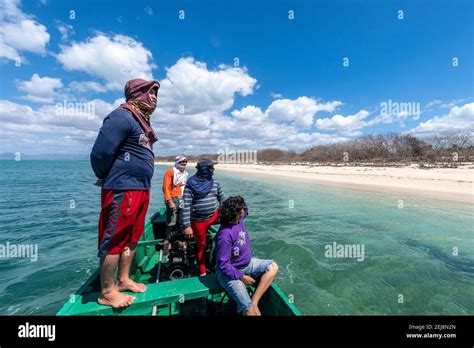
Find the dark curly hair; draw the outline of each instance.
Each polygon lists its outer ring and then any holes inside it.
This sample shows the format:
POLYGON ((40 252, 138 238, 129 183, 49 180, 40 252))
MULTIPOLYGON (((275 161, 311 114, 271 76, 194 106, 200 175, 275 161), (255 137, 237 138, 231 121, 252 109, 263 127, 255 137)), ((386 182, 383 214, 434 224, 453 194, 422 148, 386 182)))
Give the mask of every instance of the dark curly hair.
POLYGON ((219 220, 220 224, 224 226, 233 224, 238 223, 237 219, 241 211, 245 206, 244 198, 240 196, 234 196, 228 198, 224 201, 219 209, 219 220))

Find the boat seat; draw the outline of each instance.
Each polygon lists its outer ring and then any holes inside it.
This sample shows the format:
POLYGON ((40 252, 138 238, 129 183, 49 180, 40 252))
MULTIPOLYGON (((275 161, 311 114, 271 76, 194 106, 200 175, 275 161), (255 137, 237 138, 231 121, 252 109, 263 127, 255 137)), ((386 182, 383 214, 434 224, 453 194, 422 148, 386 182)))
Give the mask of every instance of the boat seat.
POLYGON ((81 304, 81 315, 112 315, 118 313, 128 313, 132 315, 135 313, 143 313, 143 309, 150 309, 154 306, 159 305, 165 305, 209 296, 221 293, 224 291, 220 286, 214 274, 205 276, 186 278, 158 283, 147 284, 148 287, 146 293, 137 293, 133 294, 136 298, 134 302, 128 307, 118 309, 114 309, 110 307, 97 305, 98 292, 88 293, 78 300, 81 304))
POLYGON ((165 297, 170 296, 177 293, 180 294, 192 294, 198 297, 220 293, 224 291, 218 282, 216 276, 213 274, 208 274, 210 275, 199 277, 192 277, 171 281, 160 283, 159 285, 161 288, 160 297, 165 297))

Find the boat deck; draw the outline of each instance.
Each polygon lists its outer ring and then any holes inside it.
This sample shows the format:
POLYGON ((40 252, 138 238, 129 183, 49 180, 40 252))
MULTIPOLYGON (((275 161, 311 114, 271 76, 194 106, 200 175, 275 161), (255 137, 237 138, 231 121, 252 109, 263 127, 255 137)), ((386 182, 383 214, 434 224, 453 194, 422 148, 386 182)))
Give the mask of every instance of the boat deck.
MULTIPOLYGON (((130 273, 133 280, 147 285, 147 292, 140 294, 133 294, 136 298, 130 306, 124 308, 116 309, 98 304, 97 301, 100 289, 100 277, 98 269, 63 306, 57 314, 62 316, 81 315, 149 315, 153 316, 198 315, 236 315, 235 304, 226 294, 212 273, 202 277, 197 276, 197 266, 195 271, 191 270, 190 276, 182 279, 168 280, 164 273, 163 269, 167 261, 162 249, 164 225, 164 215, 165 211, 162 207, 151 219, 146 222, 144 234, 138 245, 136 254, 132 264, 130 273)), ((262 315, 300 315, 299 311, 288 299, 276 284, 272 284, 263 297, 259 305, 262 315)), ((217 232, 214 225, 208 231, 211 237, 217 232)), ((254 289, 250 286, 248 290, 252 293, 254 289)))

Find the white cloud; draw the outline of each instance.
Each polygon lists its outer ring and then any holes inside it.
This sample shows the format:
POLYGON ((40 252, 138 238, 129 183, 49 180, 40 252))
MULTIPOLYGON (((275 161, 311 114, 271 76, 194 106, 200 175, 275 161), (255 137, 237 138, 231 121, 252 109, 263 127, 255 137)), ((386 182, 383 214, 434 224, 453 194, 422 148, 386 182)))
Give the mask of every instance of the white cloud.
POLYGON ((232 107, 237 95, 245 96, 252 93, 256 80, 248 74, 245 68, 238 68, 220 65, 215 69, 208 69, 206 64, 190 58, 181 58, 172 66, 166 69, 166 77, 160 81, 161 86, 158 96, 158 107, 152 117, 152 121, 157 129, 160 138, 168 144, 175 142, 184 147, 183 143, 194 145, 193 149, 203 146, 208 146, 218 139, 208 132, 217 121, 225 118, 224 112, 232 107))
POLYGON ((213 118, 216 114, 215 112, 209 111, 202 113, 195 114, 191 115, 184 115, 163 113, 158 109, 152 117, 152 122, 154 122, 158 128, 166 128, 172 132, 179 133, 185 133, 189 131, 207 129, 211 123, 213 118))
POLYGON ((320 111, 332 112, 342 103, 338 101, 323 103, 307 97, 301 97, 294 100, 286 99, 275 100, 265 109, 252 105, 230 111, 237 95, 245 96, 252 94, 258 81, 250 75, 246 69, 219 65, 217 69, 208 68, 206 64, 190 58, 182 58, 174 65, 166 69, 166 78, 160 81, 161 87, 158 98, 158 108, 151 119, 161 141, 157 145, 157 154, 187 151, 197 153, 209 152, 216 153, 219 149, 236 147, 250 149, 257 149, 276 146, 301 150, 314 144, 330 142, 334 139, 343 139, 339 136, 320 134, 300 129, 306 126, 311 128, 314 114, 320 111), (309 121, 303 123, 301 119, 309 121), (303 117, 299 114, 303 112, 303 117))
MULTIPOLYGON (((321 102, 305 96, 294 99, 275 99, 266 109, 253 105, 248 105, 239 109, 232 109, 238 96, 244 97, 252 94, 257 87, 257 80, 244 68, 220 65, 216 68, 208 68, 206 64, 190 58, 182 58, 166 70, 166 77, 162 80, 158 98, 158 107, 152 117, 152 122, 159 138, 154 150, 157 155, 180 153, 214 153, 227 147, 254 150, 271 147, 278 147, 283 149, 304 150, 313 145, 346 140, 346 135, 321 134, 312 130, 314 114, 321 111, 332 112, 342 103, 338 101, 321 102)), ((9 147, 32 147, 39 152, 55 152, 54 145, 74 153, 89 151, 105 116, 122 102, 122 97, 111 104, 99 99, 90 100, 94 107, 93 111, 80 108, 71 113, 63 112, 68 105, 51 104, 67 92, 100 92, 112 89, 121 90, 131 70, 122 71, 120 67, 128 64, 124 54, 135 57, 135 52, 130 53, 128 48, 137 47, 147 51, 141 44, 129 38, 116 36, 111 38, 99 33, 94 38, 62 48, 58 58, 66 68, 84 71, 100 78, 87 81, 72 81, 65 88, 60 80, 35 74, 29 81, 18 82, 18 88, 24 92, 29 99, 40 98, 48 99, 49 104, 35 108, 6 101, 0 101, 0 119, 6 136, 0 140, 0 145, 9 147), (108 45, 111 50, 115 49, 120 53, 110 59, 102 56, 102 49, 108 45)), ((79 100, 75 95, 62 98, 68 101, 79 100)), ((151 63, 141 73, 149 73, 151 78, 151 63)), ((146 52, 140 56, 147 57, 146 52)))
POLYGON ((353 115, 345 116, 339 114, 333 116, 329 118, 319 119, 316 122, 316 126, 320 129, 325 130, 336 131, 340 133, 347 134, 351 134, 355 131, 364 127, 369 126, 374 124, 374 122, 368 122, 365 120, 369 114, 369 112, 365 110, 360 110, 359 112, 353 115))
MULTIPOLYGON (((252 93, 256 80, 250 76, 245 69, 229 67, 222 65, 215 69, 208 69, 204 63, 197 62, 190 58, 183 58, 168 69, 166 78, 161 82, 162 88, 159 93, 158 108, 152 119, 161 142, 157 145, 157 154, 162 149, 161 144, 167 144, 167 151, 185 148, 189 150, 198 151, 211 147, 215 149, 227 134, 213 133, 209 129, 219 120, 225 118, 224 112, 233 106, 237 94, 244 96, 252 93), (186 107, 183 114, 179 113, 179 105, 186 107)), ((12 138, 23 132, 28 133, 28 138, 34 140, 43 131, 43 138, 52 138, 63 141, 67 136, 69 145, 73 136, 79 139, 82 134, 92 147, 91 134, 96 136, 102 120, 105 116, 124 100, 117 100, 113 105, 96 99, 92 101, 95 107, 95 112, 77 112, 70 114, 58 115, 56 104, 44 105, 34 110, 27 106, 4 101, 0 105, 4 111, 0 115, 0 120, 12 138), (22 117, 16 117, 20 113, 22 117)), ((42 86, 41 92, 35 95, 49 96, 56 91, 53 87, 60 87, 47 78, 34 75, 31 80, 19 83, 19 87, 27 93, 33 92, 37 81, 49 82, 42 86)), ((99 81, 73 81, 63 90, 86 91, 100 91, 103 87, 99 81)), ((42 146, 43 142, 38 142, 38 146, 42 146)), ((86 52, 88 47, 83 47, 86 52)))
POLYGON ((250 105, 245 107, 240 110, 236 110, 232 111, 231 115, 232 115, 234 120, 244 122, 251 124, 256 123, 261 123, 265 120, 266 116, 264 112, 258 107, 252 106, 254 105, 250 105))
POLYGON ((23 99, 27 99, 35 102, 44 103, 50 103, 54 101, 54 97, 58 94, 56 90, 62 88, 63 86, 61 79, 57 78, 45 77, 41 77, 37 74, 33 74, 29 81, 21 81, 16 84, 19 90, 24 92, 28 95, 22 97, 23 99))
POLYGON ((442 101, 438 99, 434 99, 430 101, 423 107, 423 110, 432 110, 432 108, 438 106, 438 108, 441 103, 442 105, 442 101))
POLYGON ((338 101, 323 103, 307 97, 301 97, 294 100, 286 99, 275 100, 264 110, 252 104, 229 112, 234 104, 237 95, 246 96, 253 93, 258 81, 251 76, 245 68, 238 68, 221 65, 216 69, 210 69, 203 63, 190 58, 183 58, 167 70, 166 78, 161 81, 161 87, 158 98, 158 108, 151 119, 162 142, 157 145, 157 154, 190 151, 197 153, 209 152, 214 153, 225 147, 236 147, 250 149, 279 146, 283 148, 304 149, 314 144, 328 142, 335 138, 342 139, 338 136, 301 131, 302 126, 311 126, 313 122, 313 115, 320 111, 332 112, 342 103, 338 101), (301 122, 301 111, 310 122, 301 122))
MULTIPOLYGON (((303 150, 313 145, 348 139, 337 135, 323 134, 307 130, 303 132, 292 125, 276 122, 268 119, 260 108, 250 105, 238 110, 234 110, 228 115, 219 112, 207 111, 201 114, 185 115, 171 114, 162 119, 159 108, 151 120, 160 139, 155 147, 155 155, 181 153, 214 153, 225 148, 253 150, 270 147, 287 148, 295 150, 303 150)), ((91 101, 94 106, 93 112, 77 111, 72 113, 64 112, 56 104, 44 105, 37 109, 7 101, 0 101, 0 121, 3 131, 0 145, 7 151, 18 151, 30 153, 58 152, 58 148, 71 153, 87 153, 92 146, 103 118, 116 107, 122 103, 123 98, 111 103, 96 99, 91 101)))
POLYGON ((155 125, 163 140, 173 139, 172 143, 167 142, 167 154, 174 150, 178 151, 183 145, 193 145, 185 149, 199 153, 207 152, 213 153, 226 148, 248 149, 253 150, 271 147, 276 147, 286 149, 303 150, 313 145, 336 141, 347 140, 347 138, 342 136, 325 134, 309 131, 303 131, 291 124, 275 122, 267 117, 265 112, 252 104, 239 110, 232 111, 230 116, 222 114, 213 114, 210 118, 209 126, 195 129, 186 122, 180 123, 173 118, 168 124, 155 125))
POLYGON ((112 104, 99 99, 94 99, 81 104, 56 104, 44 105, 36 109, 6 100, 0 100, 0 122, 2 126, 2 137, 0 137, 0 145, 3 151, 34 153, 87 153, 92 146, 104 117, 124 101, 118 98, 112 104))
POLYGON ((451 100, 450 102, 440 103, 439 106, 440 109, 450 109, 454 107, 467 100, 467 98, 463 98, 465 99, 459 99, 451 100))
POLYGON ((25 19, 15 23, 3 23, 1 27, 3 33, 2 38, 4 43, 20 51, 27 51, 42 54, 46 53, 45 46, 49 40, 50 36, 47 32, 46 27, 30 19, 25 19))
POLYGON ((127 80, 135 78, 152 79, 152 69, 155 67, 152 62, 152 55, 150 51, 144 47, 142 43, 124 35, 117 35, 110 37, 104 34, 100 33, 86 41, 73 43, 69 46, 61 46, 61 51, 56 57, 65 69, 83 71, 104 81, 105 89, 112 90, 122 90, 127 80))
POLYGON ((267 116, 271 119, 277 121, 285 121, 294 122, 295 126, 303 128, 310 127, 313 123, 313 118, 316 113, 322 111, 332 112, 343 103, 339 101, 333 101, 325 103, 319 103, 312 98, 303 96, 293 100, 287 99, 280 99, 273 101, 266 111, 267 116))
POLYGON ((75 33, 73 26, 63 23, 59 22, 58 21, 57 28, 61 35, 61 40, 63 40, 64 41, 68 39, 70 35, 74 35, 75 33))
MULTIPOLYGON (((248 122, 241 119, 224 115, 214 115, 208 127, 198 128, 191 127, 188 123, 180 124, 174 122, 164 125, 155 124, 155 128, 160 138, 155 151, 157 155, 171 154, 180 152, 195 153, 216 153, 227 148, 240 150, 245 149, 254 150, 271 147, 276 147, 284 149, 303 150, 313 145, 331 142, 338 140, 347 140, 347 138, 339 136, 312 132, 302 132, 291 125, 274 123, 265 118, 256 123, 248 122)), ((250 109, 246 107, 242 109, 246 112, 250 109)))
POLYGON ((0 2, 0 57, 12 60, 18 59, 25 60, 22 56, 20 52, 30 52, 42 55, 46 53, 46 46, 50 39, 50 35, 45 26, 39 23, 30 15, 23 13, 20 8, 20 1, 16 0, 5 0, 0 2))
POLYGON ((436 116, 424 122, 422 122, 416 127, 409 131, 415 133, 426 133, 461 130, 469 130, 474 131, 474 103, 469 103, 459 107, 458 105, 451 108, 448 114, 440 116, 436 116))
POLYGON ((21 125, 28 124, 33 127, 44 127, 47 129, 50 127, 60 127, 74 129, 79 131, 92 130, 98 130, 104 117, 123 101, 119 98, 111 104, 99 99, 95 99, 84 102, 62 102, 54 104, 44 105, 36 109, 34 109, 28 106, 11 102, 7 100, 0 100, 0 121, 2 124, 21 125))
POLYGON ((430 101, 423 107, 423 111, 433 111, 436 109, 450 109, 462 103, 464 103, 468 101, 470 99, 466 98, 461 98, 463 99, 454 99, 448 102, 443 102, 442 100, 438 99, 434 99, 430 101))
MULTIPOLYGON (((208 151, 215 151, 227 147, 232 148, 239 147, 239 149, 249 149, 253 150, 271 147, 276 147, 284 149, 303 150, 313 145, 326 143, 338 140, 346 140, 347 138, 335 135, 323 134, 307 130, 303 131, 292 125, 276 123, 266 118, 262 118, 257 121, 253 120, 249 122, 245 121, 239 117, 235 117, 238 113, 232 112, 233 117, 221 116, 213 120, 209 128, 210 132, 208 139, 218 139, 217 146, 208 147, 208 151)), ((244 114, 251 109, 247 107, 241 110, 246 110, 244 114)))
POLYGON ((34 118, 34 112, 32 108, 28 106, 14 103, 7 100, 0 100, 0 119, 3 124, 8 123, 23 124, 31 122, 34 118))
POLYGON ((105 92, 107 91, 107 88, 103 85, 97 82, 93 81, 73 81, 67 86, 73 90, 79 92, 86 92, 90 91, 98 93, 105 92))
POLYGON ((222 112, 232 107, 236 93, 245 96, 252 94, 256 79, 248 75, 246 69, 232 67, 221 65, 215 70, 209 70, 204 62, 195 61, 193 58, 181 58, 176 64, 166 69, 166 78, 160 82, 161 86, 159 93, 158 103, 162 112, 173 114, 183 114, 190 115, 202 113, 207 111, 222 112))

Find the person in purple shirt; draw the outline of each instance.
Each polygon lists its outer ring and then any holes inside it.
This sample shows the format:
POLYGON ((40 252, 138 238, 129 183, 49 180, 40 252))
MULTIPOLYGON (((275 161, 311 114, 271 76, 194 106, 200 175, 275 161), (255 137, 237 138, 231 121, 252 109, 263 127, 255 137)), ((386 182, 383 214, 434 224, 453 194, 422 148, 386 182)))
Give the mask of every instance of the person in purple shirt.
POLYGON ((274 278, 278 271, 278 265, 272 260, 264 260, 252 258, 249 237, 243 220, 248 216, 248 207, 241 196, 234 196, 225 200, 219 210, 219 219, 221 225, 216 237, 217 275, 217 279, 220 284, 237 304, 237 312, 246 315, 261 315, 258 304, 262 296, 270 286, 274 278), (250 296, 246 286, 255 284, 258 280, 258 284, 252 298, 250 296))

